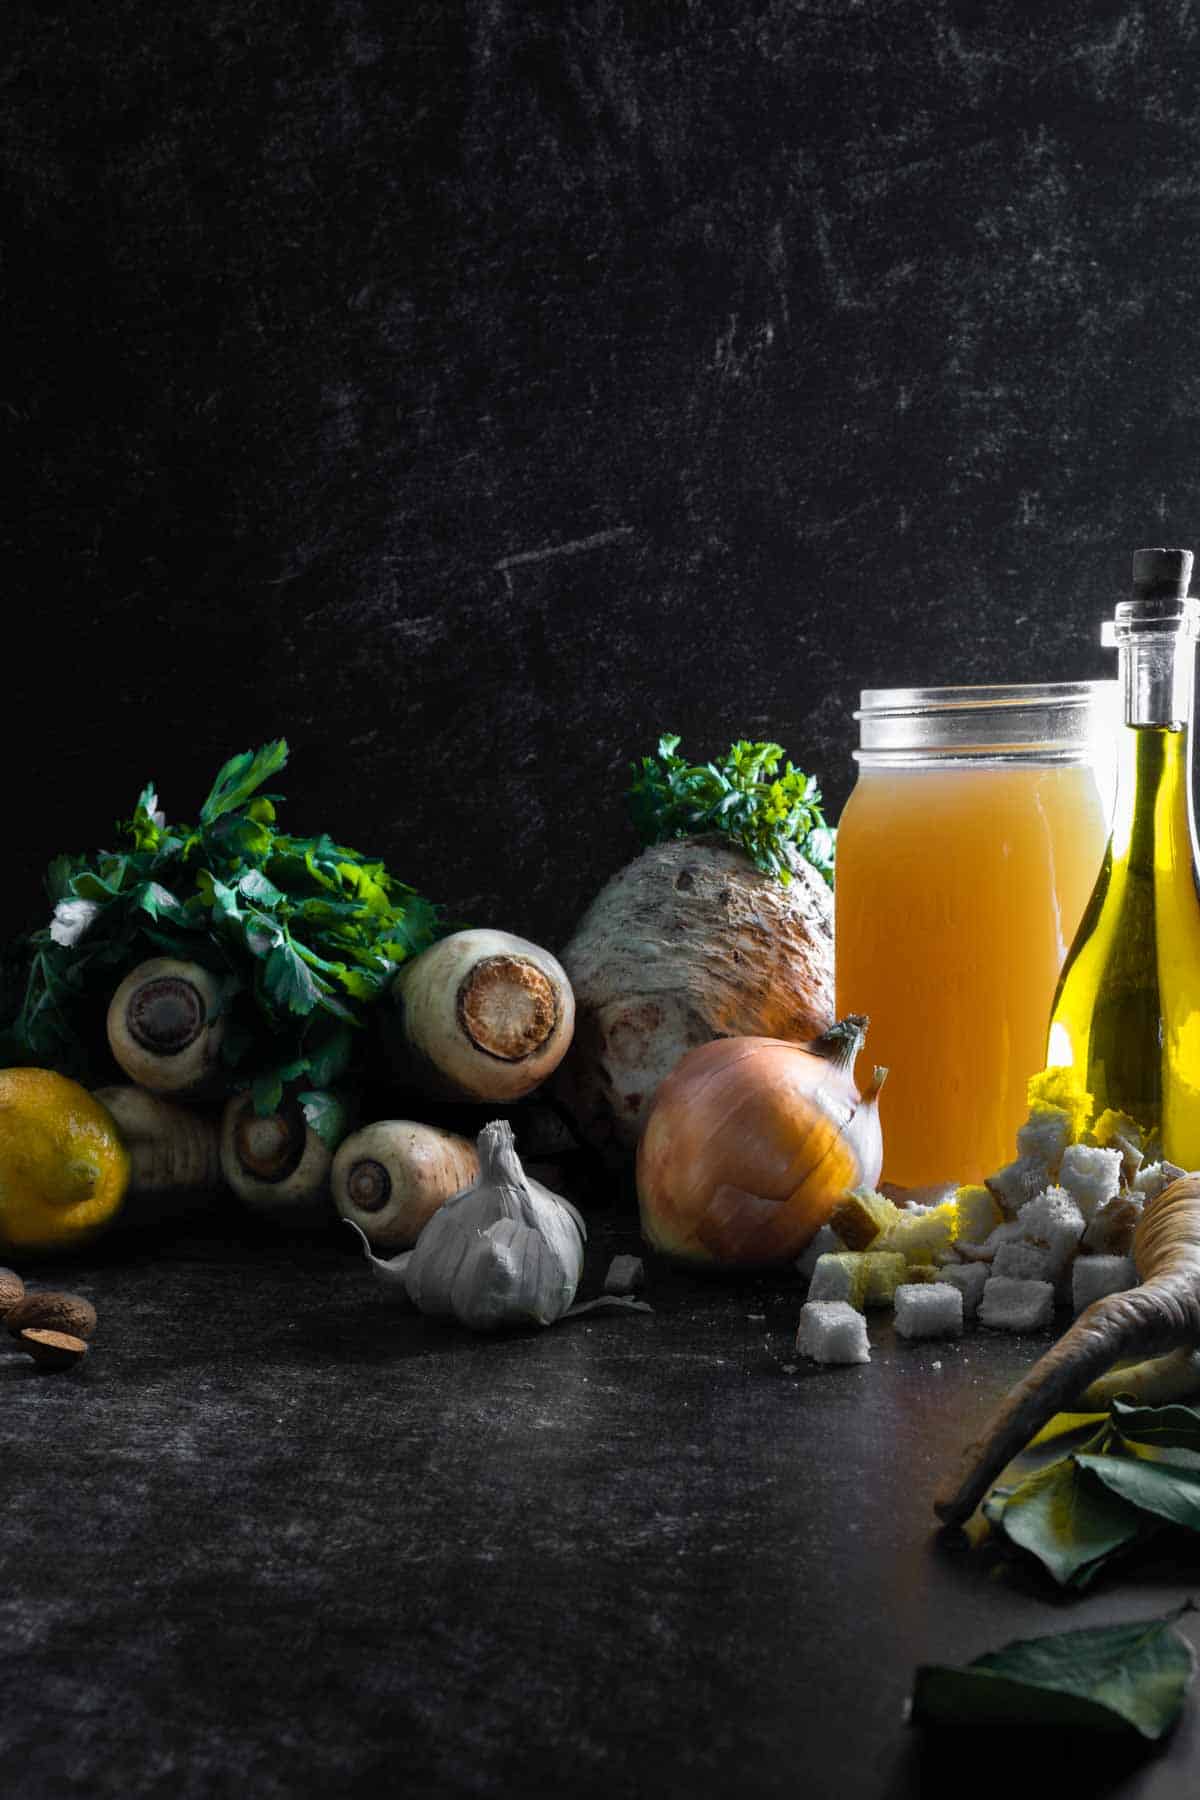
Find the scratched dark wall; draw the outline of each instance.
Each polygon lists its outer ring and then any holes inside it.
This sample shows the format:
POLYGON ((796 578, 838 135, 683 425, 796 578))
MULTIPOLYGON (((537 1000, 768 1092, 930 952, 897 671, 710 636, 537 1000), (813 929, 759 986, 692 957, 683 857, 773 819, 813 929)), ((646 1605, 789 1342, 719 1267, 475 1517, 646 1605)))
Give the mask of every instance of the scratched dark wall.
POLYGON ((105 7, 8 2, 0 32, 0 156, 4 171, 5 673, 7 928, 38 917, 37 875, 53 851, 103 842, 149 776, 175 815, 192 813, 224 755, 281 732, 293 743, 287 821, 371 848, 460 914, 560 942, 599 883, 635 849, 621 801, 626 761, 671 727, 699 754, 742 734, 774 736, 821 775, 835 813, 851 783, 852 709, 861 685, 1091 676, 1108 672, 1095 632, 1138 543, 1199 539, 1197 402, 1200 395, 1200 17, 1194 5, 1069 0, 1051 7, 941 0, 655 0, 655 4, 396 4, 394 0, 107 0, 105 7))

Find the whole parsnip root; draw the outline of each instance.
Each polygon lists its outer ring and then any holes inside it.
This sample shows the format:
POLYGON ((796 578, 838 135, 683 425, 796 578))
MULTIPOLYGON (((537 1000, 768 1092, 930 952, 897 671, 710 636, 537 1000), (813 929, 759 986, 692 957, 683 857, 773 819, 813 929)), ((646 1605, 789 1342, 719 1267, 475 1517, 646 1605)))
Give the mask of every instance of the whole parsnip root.
POLYGON ((107 1033, 112 1054, 130 1081, 150 1090, 182 1098, 218 1093, 224 1085, 218 1058, 225 1028, 220 985, 213 973, 196 963, 159 956, 140 963, 124 978, 113 995, 107 1013, 107 1033))
POLYGON ((560 962, 547 951, 528 940, 501 931, 477 928, 452 933, 402 967, 391 983, 382 1023, 385 1038, 401 1070, 434 1098, 510 1103, 527 1095, 554 1072, 572 1041, 575 1013, 574 991, 560 962))
POLYGON ((1147 1203, 1134 1235, 1134 1258, 1141 1286, 1095 1300, 1007 1396, 979 1438, 967 1448, 957 1482, 934 1499, 935 1511, 946 1524, 959 1524, 969 1516, 1003 1468, 1056 1412, 1075 1405, 1083 1391, 1122 1357, 1158 1358, 1177 1350, 1193 1350, 1200 1346, 1200 1178, 1184 1175, 1147 1203))
POLYGON ((94 1095, 112 1115, 129 1151, 131 1163, 130 1193, 156 1195, 180 1190, 212 1188, 220 1183, 219 1129, 216 1121, 204 1113, 167 1100, 137 1086, 112 1085, 96 1089, 94 1095))

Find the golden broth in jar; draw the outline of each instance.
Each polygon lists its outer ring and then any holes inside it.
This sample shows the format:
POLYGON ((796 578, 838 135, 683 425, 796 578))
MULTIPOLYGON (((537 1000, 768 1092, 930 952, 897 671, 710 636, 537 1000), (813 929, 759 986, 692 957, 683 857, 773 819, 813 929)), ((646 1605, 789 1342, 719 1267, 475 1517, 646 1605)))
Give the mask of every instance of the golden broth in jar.
POLYGON ((890 1070, 881 1100, 885 1180, 906 1186, 976 1181, 1015 1157, 1015 1133, 1026 1117, 1026 1082, 1044 1064, 1047 1026, 1056 983, 1104 854, 1111 808, 1115 682, 1014 687, 874 690, 862 694, 858 781, 839 822, 835 887, 836 1014, 863 1013, 871 1018, 865 1056, 890 1070))

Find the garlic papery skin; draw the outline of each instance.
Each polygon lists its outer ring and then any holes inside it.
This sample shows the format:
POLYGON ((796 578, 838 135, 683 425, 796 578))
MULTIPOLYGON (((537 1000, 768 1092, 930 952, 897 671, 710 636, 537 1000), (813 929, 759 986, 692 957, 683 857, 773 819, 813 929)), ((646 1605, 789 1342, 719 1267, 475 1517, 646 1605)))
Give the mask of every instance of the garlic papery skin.
POLYGON ((523 1173, 509 1122, 500 1119, 485 1126, 476 1140, 481 1170, 476 1184, 446 1201, 423 1228, 405 1266, 404 1281, 411 1300, 425 1314, 454 1317, 472 1330, 487 1331, 510 1325, 550 1325, 570 1308, 582 1273, 587 1228, 574 1206, 523 1173))

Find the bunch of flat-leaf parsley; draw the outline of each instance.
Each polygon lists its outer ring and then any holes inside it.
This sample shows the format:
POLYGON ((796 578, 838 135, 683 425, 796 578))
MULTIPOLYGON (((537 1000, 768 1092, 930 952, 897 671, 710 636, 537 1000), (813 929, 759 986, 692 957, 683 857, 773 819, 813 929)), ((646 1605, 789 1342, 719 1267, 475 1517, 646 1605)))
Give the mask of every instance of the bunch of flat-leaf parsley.
POLYGON ((825 822, 817 779, 794 768, 789 760, 779 774, 784 749, 775 743, 740 741, 733 744, 722 761, 695 766, 676 754, 681 738, 666 734, 659 739, 657 754, 632 765, 634 777, 628 796, 635 825, 646 844, 705 832, 722 831, 738 844, 757 867, 788 885, 791 879, 786 846, 803 856, 832 885, 836 833, 825 822))
MULTIPOLYGON (((131 819, 116 826, 121 845, 115 850, 55 858, 45 877, 54 917, 19 946, 24 978, 18 1009, 0 1043, 4 1061, 46 1064, 88 1081, 98 1074, 97 1051, 109 997, 126 974, 145 958, 167 956, 200 964, 218 976, 226 1022, 221 1053, 234 1087, 252 1087, 258 1111, 277 1107, 285 1084, 299 1080, 322 1089, 344 1076, 354 1064, 371 1007, 402 962, 451 929, 434 906, 374 861, 324 835, 300 839, 277 830, 275 804, 281 797, 260 790, 287 763, 287 743, 281 739, 231 758, 220 771, 194 825, 167 825, 152 785, 144 788, 131 819)), ((16 957, 11 949, 7 957, 9 982, 16 957)))

